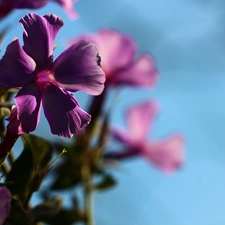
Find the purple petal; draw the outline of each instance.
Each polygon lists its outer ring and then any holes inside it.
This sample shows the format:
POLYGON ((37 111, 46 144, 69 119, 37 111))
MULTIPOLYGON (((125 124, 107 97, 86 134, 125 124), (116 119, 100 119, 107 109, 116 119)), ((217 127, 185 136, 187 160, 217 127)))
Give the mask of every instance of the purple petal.
POLYGON ((133 108, 128 109, 126 114, 128 126, 128 130, 130 131, 130 135, 137 141, 144 140, 152 126, 153 122, 158 110, 158 107, 156 103, 152 102, 146 102, 139 104, 132 107, 133 108))
POLYGON ((49 85, 45 90, 43 97, 43 106, 45 115, 50 125, 51 131, 54 134, 64 137, 71 137, 89 123, 91 116, 85 112, 81 109, 78 103, 73 96, 73 95, 59 88, 54 85, 49 85))
POLYGON ((9 190, 5 187, 0 187, 0 225, 2 225, 7 217, 9 216, 11 204, 11 194, 9 190))
POLYGON ((130 65, 126 68, 118 71, 109 78, 108 84, 117 85, 127 85, 132 86, 149 87, 153 87, 156 82, 156 78, 158 77, 158 73, 153 60, 151 56, 147 54, 141 56, 137 61, 130 65))
POLYGON ((129 132, 120 128, 115 128, 111 130, 111 134, 114 139, 119 142, 126 145, 131 146, 133 145, 134 137, 133 139, 133 135, 132 137, 129 132))
POLYGON ((11 13, 11 10, 13 10, 16 4, 16 1, 18 0, 0 0, 0 19, 7 15, 10 11, 11 13))
POLYGON ((15 6, 15 8, 24 9, 24 8, 31 9, 37 9, 42 7, 47 4, 47 1, 49 0, 32 0, 34 1, 30 0, 17 0, 17 2, 15 6))
POLYGON ((96 43, 98 49, 102 59, 102 65, 104 70, 106 74, 106 76, 110 76, 110 74, 119 69, 124 67, 131 62, 134 56, 136 50, 136 46, 132 38, 127 35, 122 34, 116 31, 108 29, 103 29, 105 30, 102 30, 96 35, 94 43, 96 43))
POLYGON ((63 21, 58 17, 52 14, 47 15, 43 17, 33 13, 30 13, 20 20, 20 22, 24 29, 23 37, 24 43, 24 48, 27 54, 29 54, 35 61, 38 65, 40 69, 49 69, 51 65, 53 58, 53 53, 54 41, 57 34, 59 30, 63 25, 63 21))
POLYGON ((21 47, 17 38, 13 41, 13 42, 9 44, 6 50, 6 52, 2 59, 0 61, 0 87, 5 88, 9 88, 18 86, 22 86, 30 81, 34 79, 35 75, 33 72, 34 72, 36 65, 32 58, 26 54, 22 48, 21 47))
POLYGON ((11 134, 9 135, 16 136, 14 137, 24 134, 23 129, 22 131, 21 123, 18 119, 18 115, 17 108, 16 106, 13 106, 11 112, 10 116, 6 119, 9 123, 7 126, 7 132, 11 134))
POLYGON ((83 39, 81 40, 89 41, 95 43, 99 51, 99 53, 102 59, 102 65, 103 69, 106 74, 107 79, 113 75, 111 74, 119 69, 120 69, 125 67, 132 62, 136 50, 136 46, 134 42, 131 37, 128 36, 120 33, 114 30, 107 29, 103 29, 94 36, 92 35, 85 35, 75 39, 73 43, 77 43, 77 41, 83 39))
POLYGON ((71 19, 77 19, 78 17, 78 16, 76 12, 73 7, 73 3, 77 1, 75 0, 54 0, 52 1, 56 2, 61 5, 68 14, 69 15, 71 19))
POLYGON ((55 79, 59 86, 65 89, 70 91, 74 91, 81 90, 89 94, 96 95, 100 94, 103 91, 105 79, 105 75, 100 65, 100 57, 98 56, 98 52, 94 44, 89 43, 82 41, 77 44, 72 45, 59 56, 54 63, 52 69, 55 79))
POLYGON ((24 86, 23 87, 18 93, 15 98, 16 103, 18 112, 18 116, 19 120, 21 123, 21 127, 23 131, 27 133, 31 132, 35 130, 39 122, 40 114, 40 108, 42 96, 42 93, 38 85, 34 82, 30 82, 24 86))
POLYGON ((184 141, 182 136, 180 135, 174 135, 167 139, 167 140, 148 143, 144 149, 143 147, 143 153, 146 158, 151 161, 154 165, 160 169, 165 172, 170 173, 180 168, 184 161, 184 141))

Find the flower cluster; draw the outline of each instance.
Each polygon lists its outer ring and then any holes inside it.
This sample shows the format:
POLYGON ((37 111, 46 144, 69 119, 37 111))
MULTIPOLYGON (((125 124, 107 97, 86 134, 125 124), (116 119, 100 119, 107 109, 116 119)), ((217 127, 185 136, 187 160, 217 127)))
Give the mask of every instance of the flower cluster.
MULTIPOLYGON (((138 88, 152 88, 156 86, 158 75, 155 60, 148 52, 137 55, 137 45, 131 36, 109 28, 102 29, 94 34, 88 34, 73 38, 69 43, 69 47, 54 60, 54 48, 57 35, 64 24, 63 20, 54 14, 50 14, 43 16, 31 12, 19 20, 23 30, 23 45, 16 36, 7 47, 3 56, 0 60, 0 167, 3 176, 3 181, 0 186, 0 225, 7 224, 15 225, 20 224, 27 225, 45 223, 52 225, 61 224, 71 225, 77 222, 91 225, 93 222, 91 193, 95 190, 111 188, 117 183, 105 165, 112 160, 120 160, 138 156, 143 156, 158 169, 168 173, 176 171, 184 164, 184 137, 178 133, 160 140, 148 140, 148 133, 152 128, 158 109, 157 104, 151 100, 132 106, 127 110, 126 118, 128 130, 112 128, 110 120, 111 112, 106 111, 107 94, 114 88, 127 86, 133 88, 138 92, 138 88), (74 201, 71 209, 63 209, 61 197, 52 197, 51 191, 64 191, 68 188, 75 188, 83 187, 86 205, 74 201), (46 140, 30 133, 36 130, 40 120, 40 114, 42 107, 52 134, 73 139, 69 142, 46 140), (32 195, 40 189, 46 174, 50 173, 54 169, 54 175, 49 183, 49 187, 42 192, 42 202, 34 207, 30 204, 32 195), (83 110, 74 95, 79 90, 91 95, 87 110, 83 110), (19 157, 14 158, 12 148, 20 136, 24 146, 19 157), (108 143, 112 140, 120 147, 119 151, 110 151, 108 143), (67 152, 60 162, 52 167, 56 160, 52 160, 52 156, 59 152, 58 157, 67 152), (5 119, 8 123, 5 127, 5 119), (9 161, 5 161, 8 156, 9 161)), ((49 0, 0 0, 0 20, 16 9, 37 9, 46 5, 49 0)), ((62 6, 73 19, 78 17, 73 8, 73 0, 51 0, 62 6)), ((73 195, 70 199, 77 199, 73 195)), ((4 36, 0 30, 0 36, 4 36)))

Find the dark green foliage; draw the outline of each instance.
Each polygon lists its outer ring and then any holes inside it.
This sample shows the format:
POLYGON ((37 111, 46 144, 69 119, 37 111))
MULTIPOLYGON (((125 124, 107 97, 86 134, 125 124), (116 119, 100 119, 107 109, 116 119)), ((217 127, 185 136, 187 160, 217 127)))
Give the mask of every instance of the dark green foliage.
POLYGON ((39 137, 32 135, 24 134, 22 138, 24 144, 24 148, 21 154, 13 164, 12 168, 7 176, 6 182, 13 182, 8 187, 13 195, 17 195, 20 200, 24 203, 29 200, 33 192, 37 191, 44 177, 48 171, 48 167, 51 157, 53 149, 52 145, 47 141, 39 137))
POLYGON ((12 199, 11 202, 11 209, 10 214, 6 221, 5 220, 4 225, 30 225, 32 224, 30 219, 28 217, 23 207, 22 202, 16 199, 12 199))
POLYGON ((95 189, 99 191, 102 191, 107 190, 114 187, 116 185, 116 181, 113 177, 112 175, 108 174, 104 174, 101 181, 94 186, 94 190, 95 189))

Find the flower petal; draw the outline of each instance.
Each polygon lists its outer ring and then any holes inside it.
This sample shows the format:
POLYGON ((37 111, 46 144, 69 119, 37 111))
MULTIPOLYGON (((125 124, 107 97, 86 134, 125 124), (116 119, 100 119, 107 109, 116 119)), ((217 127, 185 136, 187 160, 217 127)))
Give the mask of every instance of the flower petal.
POLYGON ((132 38, 127 35, 125 35, 114 30, 107 29, 103 29, 105 30, 102 30, 96 35, 94 43, 96 43, 98 49, 102 58, 102 65, 107 75, 106 76, 121 68, 122 68, 128 64, 132 61, 136 50, 136 46, 132 38))
POLYGON ((69 15, 71 19, 77 19, 78 16, 76 12, 73 7, 73 3, 77 1, 73 0, 54 0, 52 1, 56 2, 61 5, 68 14, 69 15))
POLYGON ((10 212, 11 202, 11 194, 9 190, 5 187, 0 187, 0 225, 2 225, 3 224, 5 220, 8 216, 10 212))
POLYGON ((20 1, 15 1, 17 2, 15 6, 15 8, 22 9, 26 8, 29 9, 37 9, 42 7, 47 4, 47 1, 49 0, 37 0, 33 1, 29 0, 18 0, 20 1))
POLYGON ((15 137, 24 134, 23 129, 22 131, 21 123, 18 119, 18 116, 17 107, 13 105, 12 107, 10 116, 7 118, 5 119, 9 122, 7 126, 7 132, 11 135, 15 137))
POLYGON ((162 141, 152 142, 148 144, 147 144, 145 148, 143 148, 143 153, 147 159, 151 161, 154 165, 160 169, 165 172, 172 172, 180 168, 184 161, 184 141, 182 136, 178 134, 172 136, 166 140, 162 141))
POLYGON ((58 17, 52 14, 47 15, 43 17, 33 13, 30 13, 21 19, 20 22, 24 29, 23 37, 24 43, 24 48, 27 54, 29 54, 35 61, 38 65, 40 69, 49 69, 51 65, 53 58, 53 53, 54 41, 57 34, 59 30, 63 25, 63 21, 58 17))
POLYGON ((40 108, 42 96, 42 93, 38 85, 34 82, 30 82, 24 86, 23 87, 18 93, 15 98, 15 100, 17 107, 18 114, 18 118, 21 123, 21 127, 23 131, 27 133, 31 132, 35 130, 39 122, 40 114, 40 108))
POLYGON ((54 77, 59 86, 67 90, 72 91, 82 90, 83 91, 93 95, 99 95, 103 91, 105 79, 105 75, 100 65, 100 57, 98 56, 98 52, 94 44, 82 41, 77 44, 71 46, 60 55, 56 60, 53 65, 52 72, 53 70, 54 77))
POLYGON ((133 144, 133 136, 131 136, 129 132, 124 130, 120 128, 115 128, 111 130, 111 135, 114 139, 122 144, 129 146, 132 146, 133 144))
POLYGON ((127 66, 127 64, 131 63, 133 59, 136 50, 136 46, 132 38, 127 35, 122 34, 114 30, 108 29, 104 29, 100 31, 95 35, 85 35, 75 39, 73 43, 77 43, 78 40, 82 40, 89 41, 95 43, 99 51, 100 55, 102 59, 102 65, 107 77, 111 76, 113 72, 117 71, 117 70, 127 66))
POLYGON ((0 61, 0 87, 5 88, 9 88, 19 86, 21 86, 30 81, 35 77, 34 73, 36 65, 32 58, 26 54, 22 48, 21 47, 17 38, 13 41, 13 42, 9 44, 6 50, 6 52, 2 59, 0 61))
POLYGON ((43 106, 45 115, 50 125, 51 131, 54 134, 64 137, 71 137, 89 123, 91 116, 85 112, 81 109, 78 103, 73 96, 73 95, 59 88, 54 85, 49 85, 45 90, 43 97, 43 106))
POLYGON ((156 78, 158 77, 158 73, 153 61, 152 57, 148 54, 145 54, 140 57, 137 61, 130 65, 126 68, 118 71, 111 77, 108 83, 115 86, 122 85, 136 86, 143 87, 153 87, 156 82, 156 78))
POLYGON ((14 9, 15 5, 17 0, 1 0, 0 3, 0 19, 2 19, 4 17, 14 9))
POLYGON ((134 106, 128 109, 126 113, 127 115, 128 130, 130 131, 130 135, 132 136, 134 140, 139 141, 144 140, 148 133, 149 129, 151 129, 153 122, 158 110, 158 106, 155 102, 147 101, 149 102, 144 102, 140 104, 134 106))

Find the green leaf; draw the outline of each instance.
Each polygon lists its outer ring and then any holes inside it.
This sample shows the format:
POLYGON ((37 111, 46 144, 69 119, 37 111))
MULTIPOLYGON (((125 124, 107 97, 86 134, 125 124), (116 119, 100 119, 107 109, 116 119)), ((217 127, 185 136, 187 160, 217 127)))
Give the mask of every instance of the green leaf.
POLYGON ((53 147, 48 141, 40 137, 33 135, 24 134, 22 137, 25 149, 29 149, 32 153, 35 164, 40 166, 40 168, 44 169, 48 165, 52 155, 53 147))
POLYGON ((116 184, 116 180, 109 174, 104 174, 101 181, 93 187, 95 188, 93 189, 100 191, 104 191, 114 187, 116 184))
POLYGON ((53 148, 49 142, 41 138, 34 135, 24 134, 22 138, 24 145, 24 149, 21 154, 13 164, 12 168, 6 178, 6 182, 12 182, 12 184, 8 187, 13 195, 17 195, 20 200, 23 201, 28 198, 32 193, 38 189, 47 171, 46 170, 50 161, 53 148))
POLYGON ((65 210, 67 209, 62 209, 53 219, 49 220, 45 220, 43 221, 49 223, 47 224, 56 225, 72 225, 76 222, 81 221, 85 221, 85 215, 80 211, 75 209, 71 209, 65 210))
POLYGON ((3 223, 6 225, 30 225, 32 224, 30 219, 28 217, 23 207, 21 202, 19 200, 13 199, 11 201, 11 207, 10 214, 6 221, 3 223))
POLYGON ((51 187, 52 190, 59 190, 69 188, 74 186, 80 183, 81 181, 81 179, 80 166, 68 160, 65 160, 61 165, 56 168, 57 174, 57 175, 51 187))
POLYGON ((62 204, 62 198, 60 197, 54 197, 52 198, 47 200, 33 208, 29 213, 30 218, 34 218, 33 219, 34 222, 38 222, 46 220, 51 219, 60 211, 62 204))

